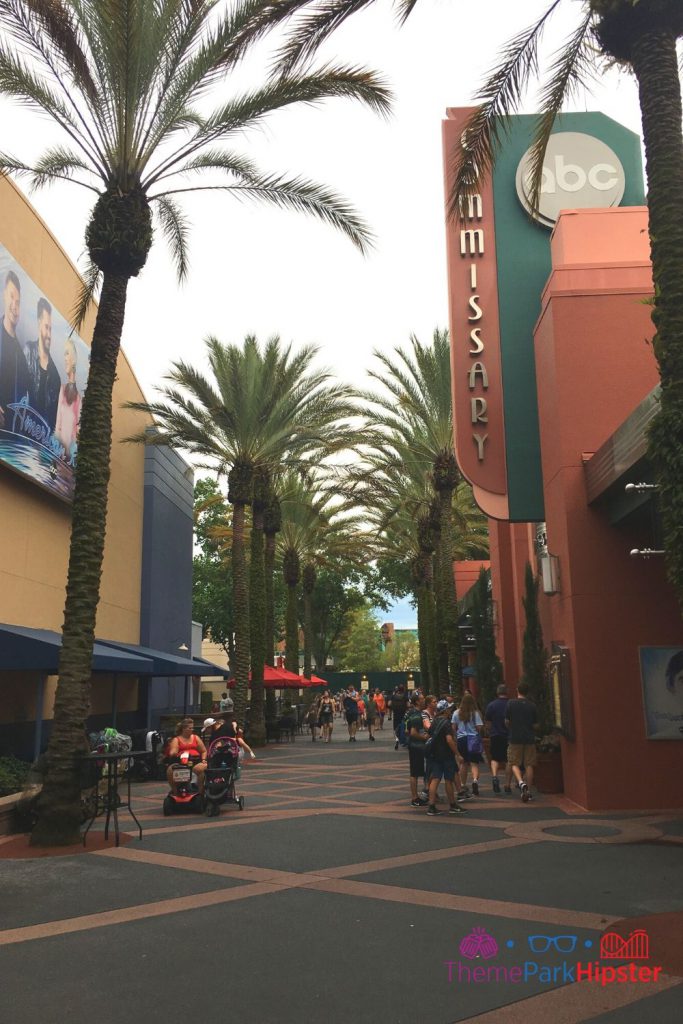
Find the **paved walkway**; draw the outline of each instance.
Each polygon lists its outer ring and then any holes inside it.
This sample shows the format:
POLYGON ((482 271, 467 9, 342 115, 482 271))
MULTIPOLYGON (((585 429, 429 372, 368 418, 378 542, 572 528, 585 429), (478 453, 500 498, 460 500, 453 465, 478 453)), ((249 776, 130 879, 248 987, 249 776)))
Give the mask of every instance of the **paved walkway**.
MULTIPOLYGON (((73 1024, 234 1019, 242 1024, 366 1024, 448 1024, 471 1020, 481 1024, 575 1024, 588 1020, 601 1024, 679 1024, 683 1017, 683 817, 674 813, 585 815, 563 798, 546 797, 526 806, 516 797, 495 797, 485 775, 480 799, 468 802, 468 816, 428 818, 408 803, 406 753, 394 751, 389 731, 371 745, 365 733, 349 745, 338 722, 333 745, 313 744, 306 738, 269 748, 243 775, 246 811, 222 808, 220 819, 161 817, 162 784, 139 786, 134 800, 145 830, 142 842, 50 858, 0 859, 0 969, 4 1018, 18 1024, 67 1019, 73 1024), (633 962, 649 971, 650 981, 576 981, 577 963, 612 968, 629 960, 600 959, 600 936, 613 931, 623 940, 640 927, 649 935, 649 958, 633 962)), ((14 843, 0 840, 0 854, 14 851, 14 843)))

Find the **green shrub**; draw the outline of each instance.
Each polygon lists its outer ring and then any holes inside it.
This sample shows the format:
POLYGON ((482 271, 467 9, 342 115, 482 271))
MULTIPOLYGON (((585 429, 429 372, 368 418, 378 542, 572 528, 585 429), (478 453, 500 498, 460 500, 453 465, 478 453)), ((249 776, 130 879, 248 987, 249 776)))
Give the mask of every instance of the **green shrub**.
POLYGON ((9 795, 22 790, 27 778, 30 767, 29 763, 17 759, 11 756, 0 758, 0 797, 9 795))

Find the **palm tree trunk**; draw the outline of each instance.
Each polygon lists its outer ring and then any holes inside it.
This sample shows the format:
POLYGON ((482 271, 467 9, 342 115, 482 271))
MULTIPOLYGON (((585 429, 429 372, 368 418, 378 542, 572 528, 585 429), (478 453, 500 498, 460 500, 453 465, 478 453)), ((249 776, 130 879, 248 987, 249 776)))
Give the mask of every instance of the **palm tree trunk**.
MULTIPOLYGON (((266 641, 265 656, 265 664, 272 667, 275 663, 275 623, 274 600, 274 574, 276 543, 276 535, 270 532, 265 535, 265 554, 264 558, 265 572, 265 637, 266 641)), ((274 719, 276 715, 276 705, 275 692, 272 687, 267 687, 265 695, 265 719, 274 719)))
POLYGON ((441 532, 433 558, 434 589, 435 605, 435 630, 438 683, 439 692, 447 692, 450 688, 448 650, 446 635, 446 618, 445 585, 443 577, 443 562, 441 554, 444 538, 441 532))
POLYGON ((260 745, 265 743, 266 735, 264 715, 264 667, 267 647, 266 626, 266 591, 264 551, 263 513, 254 506, 250 551, 250 583, 249 592, 251 671, 251 696, 249 726, 250 743, 260 745))
POLYGON ((244 724, 247 705, 247 696, 250 654, 250 640, 249 591, 244 537, 245 529, 245 503, 235 501, 233 508, 232 540, 233 594, 235 644, 235 661, 234 670, 236 686, 234 692, 235 716, 240 725, 244 724))
POLYGON ((453 522, 452 509, 453 491, 448 489, 441 489, 439 493, 441 532, 441 542, 438 550, 440 563, 440 587, 442 606, 442 618, 443 638, 446 647, 447 667, 451 690, 456 693, 460 693, 462 686, 462 676, 460 632, 458 625, 458 605, 452 555, 453 547, 453 522))
POLYGON ((424 582, 423 608, 424 631, 426 643, 426 655, 430 683, 433 693, 437 696, 441 695, 438 665, 436 637, 436 606, 433 588, 433 561, 431 553, 423 552, 420 557, 421 561, 420 575, 424 582))
POLYGON ((312 655, 313 637, 312 614, 312 597, 316 581, 316 569, 314 563, 307 562, 303 570, 303 593, 304 615, 304 677, 310 679, 312 672, 312 655))
POLYGON ((431 694, 431 681, 429 669, 428 648, 426 633, 425 610, 425 589, 423 585, 415 587, 415 596, 417 611, 418 640, 420 655, 421 689, 424 694, 431 694))
POLYGON ((298 606, 297 583, 288 585, 286 617, 286 651, 285 666, 288 671, 298 673, 299 669, 298 606))
POLYGON ((105 539, 112 428, 112 396, 125 313, 128 276, 106 273, 104 277, 99 307, 92 341, 88 386, 83 399, 72 515, 71 540, 58 683, 55 700, 53 725, 48 751, 48 771, 39 804, 39 817, 31 837, 32 845, 66 845, 78 842, 80 827, 80 792, 78 756, 84 752, 85 727, 90 707, 92 655, 105 539))
POLYGON ((656 329, 654 348, 661 374, 661 408, 650 429, 649 450, 659 485, 658 497, 662 515, 668 572, 683 610, 683 176, 682 104, 675 34, 655 27, 650 31, 642 32, 632 41, 631 62, 638 82, 648 183, 649 228, 655 297, 653 319, 656 329))

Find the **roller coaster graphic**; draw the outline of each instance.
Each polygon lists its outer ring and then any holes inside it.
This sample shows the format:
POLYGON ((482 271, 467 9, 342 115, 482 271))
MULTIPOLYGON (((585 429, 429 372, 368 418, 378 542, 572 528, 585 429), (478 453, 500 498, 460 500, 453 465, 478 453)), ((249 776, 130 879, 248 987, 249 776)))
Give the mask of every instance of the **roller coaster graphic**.
POLYGON ((641 959, 649 959, 649 935, 642 929, 638 929, 631 932, 627 939, 614 932, 607 932, 600 938, 600 958, 605 959, 634 960, 641 959))

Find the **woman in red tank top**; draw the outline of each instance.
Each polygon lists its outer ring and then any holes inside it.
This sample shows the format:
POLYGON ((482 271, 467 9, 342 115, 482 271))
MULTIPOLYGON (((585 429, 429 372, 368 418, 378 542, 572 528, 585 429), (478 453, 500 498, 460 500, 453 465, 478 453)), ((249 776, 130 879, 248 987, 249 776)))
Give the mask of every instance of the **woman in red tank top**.
POLYGON ((171 742, 168 750, 169 766, 167 772, 167 778, 171 789, 175 792, 172 774, 172 764, 191 762, 196 775, 200 793, 204 788, 204 774, 206 767, 206 748, 201 738, 193 732, 194 724, 192 719, 186 718, 179 723, 176 729, 176 735, 171 742))

